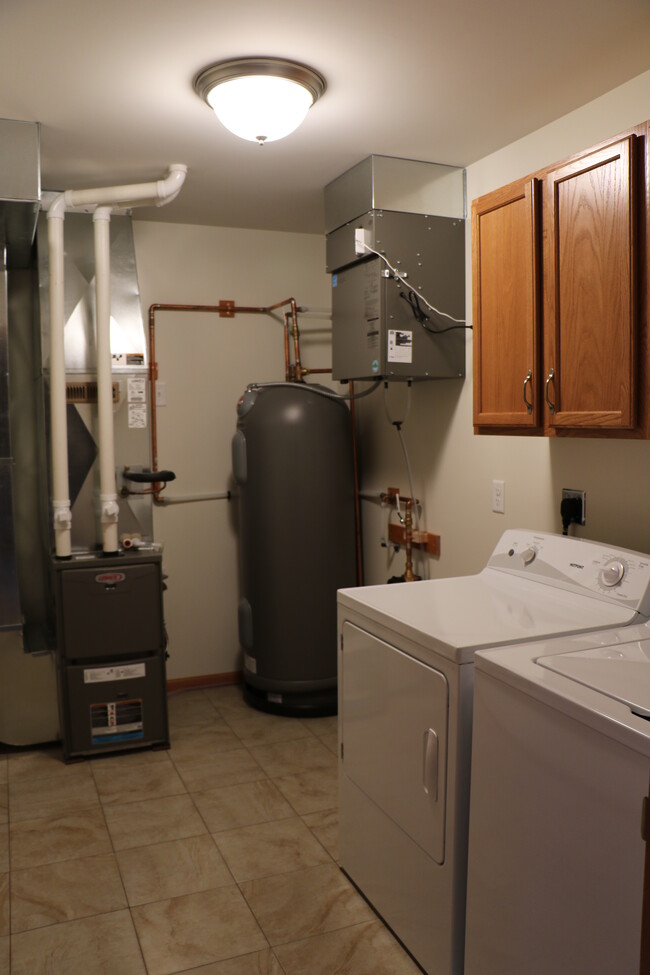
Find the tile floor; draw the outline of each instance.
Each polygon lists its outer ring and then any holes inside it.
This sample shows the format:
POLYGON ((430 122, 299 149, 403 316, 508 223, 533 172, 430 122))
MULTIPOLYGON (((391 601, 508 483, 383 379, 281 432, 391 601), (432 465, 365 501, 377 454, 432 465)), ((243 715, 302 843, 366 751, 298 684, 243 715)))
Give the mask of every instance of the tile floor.
POLYGON ((247 707, 237 687, 224 687, 171 695, 169 704, 172 747, 167 751, 143 751, 63 765, 58 747, 0 754, 0 975, 292 975, 418 975, 415 965, 342 874, 337 865, 337 805, 336 718, 293 719, 267 715, 247 707))

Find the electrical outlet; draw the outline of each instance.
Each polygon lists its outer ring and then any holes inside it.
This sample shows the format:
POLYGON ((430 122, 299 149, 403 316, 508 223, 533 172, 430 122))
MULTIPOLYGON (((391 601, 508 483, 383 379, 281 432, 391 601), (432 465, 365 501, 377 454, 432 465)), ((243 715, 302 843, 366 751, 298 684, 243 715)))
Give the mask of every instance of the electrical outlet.
POLYGON ((492 485, 492 511, 498 513, 505 513, 505 482, 502 480, 493 480, 492 485))
POLYGON ((580 502, 581 509, 580 516, 573 519, 573 523, 584 526, 586 523, 586 490, 570 489, 562 488, 562 500, 569 499, 575 499, 580 502))

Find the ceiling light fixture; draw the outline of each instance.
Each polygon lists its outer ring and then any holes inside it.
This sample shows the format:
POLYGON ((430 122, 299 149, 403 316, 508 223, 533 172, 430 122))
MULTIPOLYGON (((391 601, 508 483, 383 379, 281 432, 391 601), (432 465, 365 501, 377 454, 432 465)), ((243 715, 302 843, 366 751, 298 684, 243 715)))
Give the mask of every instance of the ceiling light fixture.
POLYGON ((320 74, 306 65, 279 58, 263 57, 249 57, 220 62, 201 71, 194 80, 194 89, 213 109, 222 124, 237 136, 261 144, 286 137, 299 126, 306 116, 309 109, 325 91, 326 82, 320 74))

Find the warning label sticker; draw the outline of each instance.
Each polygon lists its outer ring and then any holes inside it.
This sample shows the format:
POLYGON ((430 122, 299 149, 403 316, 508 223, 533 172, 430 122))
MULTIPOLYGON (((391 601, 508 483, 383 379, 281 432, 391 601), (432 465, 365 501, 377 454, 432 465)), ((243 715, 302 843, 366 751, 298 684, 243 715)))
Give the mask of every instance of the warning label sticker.
POLYGON ((413 335, 413 331, 393 330, 388 330, 388 339, 387 360, 391 362, 412 363, 413 335))

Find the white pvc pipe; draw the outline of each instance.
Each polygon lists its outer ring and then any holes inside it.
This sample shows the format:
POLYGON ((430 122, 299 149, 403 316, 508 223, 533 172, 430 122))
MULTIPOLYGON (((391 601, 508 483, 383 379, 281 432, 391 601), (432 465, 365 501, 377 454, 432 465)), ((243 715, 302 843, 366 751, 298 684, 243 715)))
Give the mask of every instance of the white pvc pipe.
POLYGON ((188 168, 183 164, 172 164, 166 179, 147 183, 77 190, 69 190, 65 192, 65 201, 67 206, 98 206, 127 207, 149 205, 162 206, 174 200, 182 188, 188 168))
POLYGON ((184 184, 187 168, 184 164, 173 164, 165 179, 146 183, 81 190, 68 190, 56 197, 48 210, 48 232, 50 275, 50 364, 52 444, 53 508, 56 556, 69 557, 71 553, 71 516, 69 495, 64 340, 64 245, 63 224, 66 207, 97 206, 94 216, 97 326, 97 369, 100 469, 100 492, 103 551, 108 554, 117 553, 119 508, 116 487, 113 426, 112 368, 110 344, 110 215, 112 207, 121 206, 165 205, 175 199, 184 184))
POLYGON ((67 431, 67 407, 64 338, 64 226, 65 206, 62 194, 55 198, 48 211, 49 282, 50 324, 50 407, 51 429, 53 522, 56 555, 60 558, 68 558, 71 554, 71 513, 69 491, 67 431))
POLYGON ((118 529, 119 509, 116 484, 112 387, 112 366, 110 342, 110 223, 111 211, 109 207, 98 207, 93 215, 94 229, 96 304, 96 325, 98 425, 102 541, 104 554, 114 554, 118 552, 118 529))

